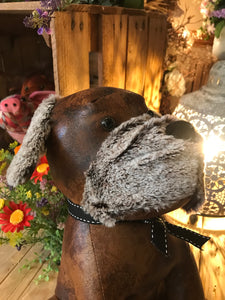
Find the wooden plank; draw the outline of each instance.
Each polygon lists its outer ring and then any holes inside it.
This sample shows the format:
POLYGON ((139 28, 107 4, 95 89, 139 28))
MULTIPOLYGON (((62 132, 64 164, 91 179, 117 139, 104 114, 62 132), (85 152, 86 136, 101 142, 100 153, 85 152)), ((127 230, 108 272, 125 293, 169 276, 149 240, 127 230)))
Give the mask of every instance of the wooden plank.
POLYGON ((71 10, 79 12, 87 12, 91 14, 110 14, 108 15, 114 14, 118 14, 137 15, 147 15, 148 13, 149 12, 143 9, 139 9, 127 8, 116 6, 111 6, 113 7, 107 6, 97 5, 93 5, 87 4, 89 5, 81 4, 71 4, 70 6, 66 7, 66 10, 71 10))
POLYGON ((201 85, 202 86, 206 84, 207 84, 210 70, 213 64, 213 62, 206 64, 203 66, 203 71, 201 85))
MULTIPOLYGON (((56 285, 58 273, 56 272, 52 273, 51 272, 50 276, 49 281, 42 281, 37 285, 32 281, 23 292, 18 300, 28 300, 32 299, 33 300, 48 299, 54 295, 54 293, 56 285)), ((34 276, 37 277, 41 274, 42 274, 42 270, 41 270, 34 276)), ((46 267, 46 264, 45 264, 41 267, 44 268, 46 267)), ((11 299, 14 300, 16 299, 11 299)))
MULTIPOLYGON (((22 266, 28 261, 26 261, 27 259, 25 255, 18 263, 16 267, 12 270, 1 284, 1 299, 15 300, 19 299, 19 297, 22 292, 33 279, 41 267, 41 265, 34 267, 29 270, 27 269, 23 269, 20 273, 19 271, 22 266)), ((26 255, 28 255, 28 259, 31 260, 37 257, 34 253, 35 251, 40 253, 40 245, 35 245, 34 247, 30 248, 26 255)))
POLYGON ((161 84, 162 74, 163 76, 162 69, 166 47, 166 43, 167 29, 166 20, 164 16, 156 15, 149 15, 149 31, 148 48, 148 52, 147 56, 148 56, 146 67, 145 83, 144 96, 148 107, 154 109, 155 111, 159 111, 160 105, 160 94, 159 92, 161 84))
POLYGON ((193 91, 199 90, 202 85, 202 80, 204 65, 203 63, 197 63, 196 65, 196 69, 194 81, 193 86, 193 91))
POLYGON ((120 88, 125 88, 125 76, 126 56, 127 34, 127 16, 123 15, 102 15, 101 29, 102 33, 101 36, 102 46, 101 44, 102 60, 102 77, 99 73, 100 78, 99 85, 106 86, 110 86, 120 88))
POLYGON ((204 248, 204 252, 201 252, 200 269, 200 274, 202 281, 206 299, 209 300, 225 299, 224 281, 225 275, 225 252, 224 250, 225 234, 219 235, 213 234, 210 241, 206 243, 204 248))
POLYGON ((147 17, 141 16, 129 16, 128 40, 127 53, 126 81, 125 89, 132 91, 142 95, 143 95, 145 74, 147 58, 148 31, 148 21, 147 17))
POLYGON ((38 1, 27 1, 25 2, 10 2, 0 3, 0 13, 8 13, 19 14, 30 13, 37 8, 40 8, 40 2, 38 1))
POLYGON ((25 256, 29 251, 31 248, 32 247, 25 246, 19 251, 15 248, 11 246, 7 245, 2 245, 0 248, 0 255, 1 259, 0 270, 0 284, 1 284, 17 266, 18 264, 25 256))
POLYGON ((83 13, 70 11, 65 12, 59 12, 55 13, 52 24, 52 29, 54 33, 52 36, 52 41, 53 63, 56 91, 58 93, 63 97, 81 90, 89 88, 89 62, 90 40, 90 34, 89 17, 87 13, 83 13))

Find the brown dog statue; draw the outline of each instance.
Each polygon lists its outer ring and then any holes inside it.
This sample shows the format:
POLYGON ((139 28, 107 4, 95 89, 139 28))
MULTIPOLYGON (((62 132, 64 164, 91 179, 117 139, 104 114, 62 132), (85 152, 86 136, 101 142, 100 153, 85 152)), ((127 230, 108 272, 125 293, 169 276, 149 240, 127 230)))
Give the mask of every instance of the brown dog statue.
POLYGON ((148 110, 142 96, 125 90, 107 87, 85 90, 64 98, 57 98, 54 94, 44 100, 36 111, 19 152, 14 158, 7 172, 8 184, 12 186, 25 182, 31 175, 41 153, 47 151, 47 156, 53 178, 59 189, 68 197, 69 214, 65 227, 61 262, 55 294, 55 299, 66 300, 176 300, 204 300, 204 295, 202 285, 193 256, 186 241, 191 241, 199 247, 205 242, 199 242, 200 235, 168 223, 162 215, 181 206, 188 211, 199 208, 204 198, 203 171, 203 157, 201 147, 201 139, 190 124, 168 115, 162 117, 148 110))

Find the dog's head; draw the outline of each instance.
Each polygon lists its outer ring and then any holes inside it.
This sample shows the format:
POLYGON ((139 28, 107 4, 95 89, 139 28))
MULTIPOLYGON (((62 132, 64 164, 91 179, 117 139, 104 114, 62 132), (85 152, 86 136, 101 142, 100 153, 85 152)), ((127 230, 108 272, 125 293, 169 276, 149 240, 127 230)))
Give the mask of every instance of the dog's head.
POLYGON ((161 214, 182 206, 187 210, 196 209, 202 204, 204 197, 203 170, 203 159, 201 139, 190 124, 168 115, 162 117, 148 110, 142 96, 124 90, 113 88, 97 88, 83 91, 56 101, 56 97, 52 95, 43 102, 36 111, 21 148, 13 160, 7 172, 8 184, 12 186, 25 182, 31 175, 39 158, 40 153, 46 151, 52 175, 55 183, 66 196, 76 203, 83 205, 84 210, 107 226, 113 226, 117 220, 130 218, 137 215, 142 217, 147 214, 152 216, 161 214))

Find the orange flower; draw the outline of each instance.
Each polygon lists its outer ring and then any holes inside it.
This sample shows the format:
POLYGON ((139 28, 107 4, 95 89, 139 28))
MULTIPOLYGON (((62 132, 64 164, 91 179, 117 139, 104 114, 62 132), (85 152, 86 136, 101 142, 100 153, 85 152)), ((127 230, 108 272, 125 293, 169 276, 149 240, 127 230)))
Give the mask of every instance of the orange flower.
POLYGON ((18 145, 18 146, 14 148, 14 152, 16 155, 19 150, 21 146, 22 145, 18 145))
POLYGON ((37 183, 38 180, 41 181, 43 180, 43 176, 48 174, 49 168, 49 164, 48 164, 46 156, 43 156, 40 160, 40 161, 36 168, 31 177, 32 180, 33 178, 35 183, 37 183))
POLYGON ((0 213, 0 224, 2 224, 1 230, 6 233, 7 232, 13 232, 17 231, 18 232, 24 229, 25 226, 29 228, 30 224, 29 221, 33 219, 34 217, 28 214, 31 210, 31 208, 26 208, 26 203, 23 204, 22 201, 18 204, 12 201, 11 200, 9 204, 10 206, 11 207, 5 206, 3 209, 4 213, 0 213))

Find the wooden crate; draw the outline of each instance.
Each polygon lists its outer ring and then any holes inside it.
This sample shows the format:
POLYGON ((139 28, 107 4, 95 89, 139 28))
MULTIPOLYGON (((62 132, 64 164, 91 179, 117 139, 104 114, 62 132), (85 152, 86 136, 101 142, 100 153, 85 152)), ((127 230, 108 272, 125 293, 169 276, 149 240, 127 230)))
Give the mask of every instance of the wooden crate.
POLYGON ((40 72, 45 71, 46 75, 53 79, 53 72, 52 53, 51 49, 47 47, 43 37, 38 35, 35 30, 25 27, 23 23, 24 17, 29 15, 34 9, 41 5, 39 2, 12 2, 10 3, 0 3, 0 99, 2 99, 10 94, 19 93, 21 88, 22 82, 24 81, 25 77, 34 72, 40 72))
POLYGON ((166 48, 166 41, 167 31, 166 18, 162 15, 142 10, 128 9, 117 7, 107 7, 91 5, 72 5, 65 11, 55 13, 51 26, 53 32, 52 37, 52 46, 54 73, 56 88, 56 92, 63 96, 94 86, 109 86, 121 88, 133 91, 144 96, 148 106, 153 108, 158 111, 160 104, 160 88, 161 82, 163 61, 166 48))

